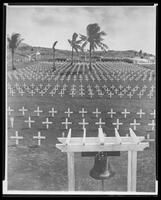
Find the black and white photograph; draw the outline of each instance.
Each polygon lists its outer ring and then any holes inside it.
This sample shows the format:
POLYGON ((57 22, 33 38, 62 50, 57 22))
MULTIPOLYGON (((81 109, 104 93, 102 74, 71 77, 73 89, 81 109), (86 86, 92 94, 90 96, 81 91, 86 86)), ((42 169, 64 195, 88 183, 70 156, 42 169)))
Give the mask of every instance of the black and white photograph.
POLYGON ((3 194, 30 194, 47 195, 62 194, 121 195, 157 195, 158 191, 157 169, 156 126, 156 67, 157 61, 156 57, 157 51, 156 46, 156 30, 157 4, 151 5, 78 5, 12 5, 5 3, 6 10, 5 45, 5 85, 6 97, 5 110, 6 114, 5 147, 5 179, 3 183, 3 194))

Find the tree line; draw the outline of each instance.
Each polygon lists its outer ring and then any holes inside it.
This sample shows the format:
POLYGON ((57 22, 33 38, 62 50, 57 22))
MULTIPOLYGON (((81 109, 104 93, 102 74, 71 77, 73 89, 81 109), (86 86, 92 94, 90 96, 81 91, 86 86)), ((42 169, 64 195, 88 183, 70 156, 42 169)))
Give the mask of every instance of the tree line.
MULTIPOLYGON (((106 34, 103 30, 102 32, 100 26, 96 23, 92 23, 94 24, 89 24, 86 28, 86 35, 78 34, 74 32, 71 39, 68 39, 68 41, 71 47, 72 52, 71 59, 71 65, 73 65, 73 56, 74 50, 77 54, 79 51, 84 52, 85 47, 89 44, 89 68, 91 71, 91 61, 92 53, 93 53, 95 49, 99 48, 103 51, 109 50, 107 45, 103 43, 103 36, 107 35, 106 34)), ((10 38, 9 35, 7 38, 8 42, 8 46, 11 51, 12 59, 12 69, 14 70, 16 69, 14 65, 14 58, 15 50, 24 39, 22 39, 20 34, 18 33, 13 33, 10 38)), ((52 46, 53 54, 53 71, 55 71, 56 70, 55 61, 56 43, 57 45, 58 41, 55 41, 52 46)))

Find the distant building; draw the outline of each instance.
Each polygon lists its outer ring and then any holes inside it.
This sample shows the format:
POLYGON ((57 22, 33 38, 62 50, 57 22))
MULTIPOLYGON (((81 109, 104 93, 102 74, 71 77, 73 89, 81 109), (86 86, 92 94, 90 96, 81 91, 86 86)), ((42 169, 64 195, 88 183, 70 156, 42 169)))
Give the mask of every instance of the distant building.
POLYGON ((145 58, 135 57, 130 59, 132 60, 134 64, 148 64, 149 62, 149 60, 145 58))

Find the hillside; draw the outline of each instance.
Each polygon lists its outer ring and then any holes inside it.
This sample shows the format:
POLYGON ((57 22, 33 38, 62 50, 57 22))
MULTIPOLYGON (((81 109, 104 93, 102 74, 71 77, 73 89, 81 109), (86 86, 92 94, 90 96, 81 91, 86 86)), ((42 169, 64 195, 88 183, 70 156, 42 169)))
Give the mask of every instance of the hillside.
MULTIPOLYGON (((39 47, 33 47, 27 44, 23 43, 22 43, 16 51, 16 53, 15 53, 17 58, 22 57, 27 57, 25 56, 30 55, 36 53, 38 51, 40 52, 43 57, 47 59, 47 58, 52 56, 52 50, 51 48, 39 47)), ((133 50, 119 51, 114 50, 110 50, 107 52, 95 51, 94 54, 95 56, 112 57, 117 58, 117 57, 121 58, 126 57, 132 58, 138 55, 139 52, 133 50)), ((72 51, 68 50, 57 49, 56 52, 56 57, 58 57, 63 58, 61 57, 69 58, 71 56, 71 52, 72 51)), ((152 56, 152 54, 150 54, 146 53, 147 56, 152 56)), ((81 53, 80 51, 80 55, 83 55, 82 51, 81 53)), ((77 55, 75 52, 74 55, 75 56, 77 57, 77 55)), ((10 56, 10 53, 9 54, 10 56)))

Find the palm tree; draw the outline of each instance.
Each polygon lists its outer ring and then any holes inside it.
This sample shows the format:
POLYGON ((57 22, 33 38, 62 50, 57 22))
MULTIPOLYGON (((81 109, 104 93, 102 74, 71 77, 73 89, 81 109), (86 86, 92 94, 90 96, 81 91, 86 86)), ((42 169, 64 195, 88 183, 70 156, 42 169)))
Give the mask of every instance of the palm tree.
POLYGON ((55 47, 58 42, 59 41, 55 41, 52 47, 53 51, 53 70, 54 72, 56 68, 55 67, 55 49, 56 51, 55 47))
POLYGON ((78 36, 78 34, 77 33, 73 33, 72 38, 72 40, 68 39, 68 41, 72 48, 72 60, 71 64, 73 64, 73 57, 74 49, 78 54, 78 49, 82 51, 82 49, 80 45, 79 45, 81 42, 81 40, 77 40, 78 36))
POLYGON ((81 33, 80 36, 82 43, 83 41, 82 48, 83 50, 85 46, 89 43, 89 67, 91 71, 91 59, 92 51, 93 51, 99 47, 100 49, 101 47, 101 50, 105 51, 109 48, 108 47, 106 44, 102 43, 103 39, 102 36, 104 36, 107 34, 103 31, 100 31, 100 26, 96 23, 93 24, 89 24, 86 29, 87 29, 87 36, 82 35, 81 33))
POLYGON ((21 43, 23 39, 22 39, 20 34, 18 33, 12 33, 11 37, 8 36, 7 38, 8 42, 9 49, 11 50, 12 58, 12 69, 15 70, 16 70, 15 66, 14 65, 14 56, 15 50, 19 45, 21 43))

